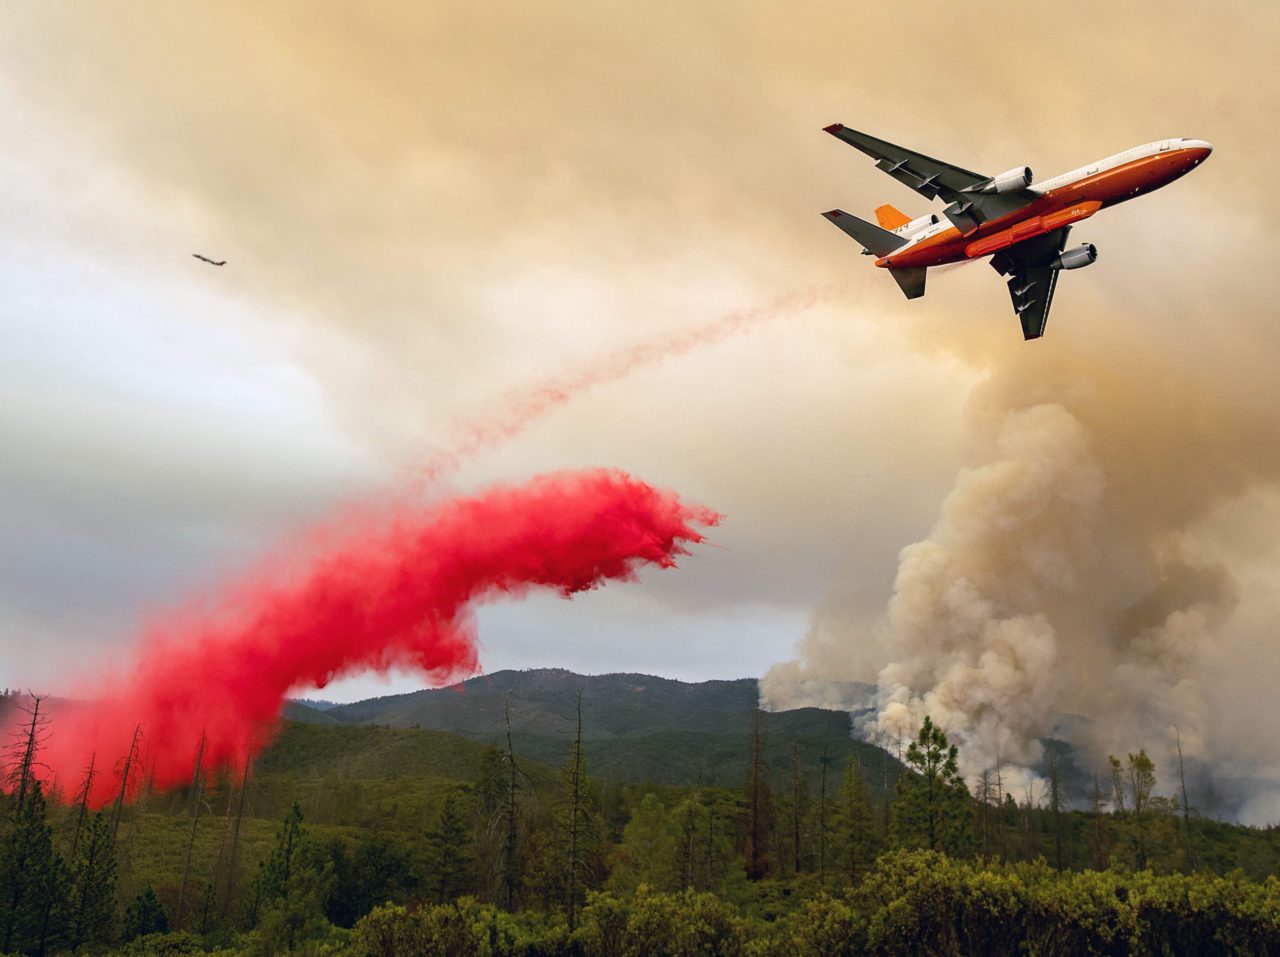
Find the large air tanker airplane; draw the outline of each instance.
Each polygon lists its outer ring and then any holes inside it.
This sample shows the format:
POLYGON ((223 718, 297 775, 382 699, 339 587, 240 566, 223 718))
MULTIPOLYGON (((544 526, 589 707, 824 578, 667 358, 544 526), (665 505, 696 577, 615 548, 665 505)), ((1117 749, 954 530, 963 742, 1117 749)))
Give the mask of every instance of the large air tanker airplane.
POLYGON ((1212 151, 1211 143, 1195 139, 1167 139, 1139 146, 1033 186, 1032 169, 1020 166, 993 177, 971 172, 837 124, 824 130, 874 158, 878 168, 930 200, 940 197, 948 204, 942 212, 912 219, 887 203, 875 210, 878 226, 837 209, 822 214, 864 247, 864 255, 876 255, 875 265, 888 270, 909 300, 924 295, 927 267, 992 256, 991 265, 1007 280, 1013 304, 1027 340, 1043 335, 1059 270, 1082 268, 1097 260, 1096 246, 1086 243, 1069 250, 1065 248, 1071 226, 1108 207, 1164 186, 1200 165, 1212 151))

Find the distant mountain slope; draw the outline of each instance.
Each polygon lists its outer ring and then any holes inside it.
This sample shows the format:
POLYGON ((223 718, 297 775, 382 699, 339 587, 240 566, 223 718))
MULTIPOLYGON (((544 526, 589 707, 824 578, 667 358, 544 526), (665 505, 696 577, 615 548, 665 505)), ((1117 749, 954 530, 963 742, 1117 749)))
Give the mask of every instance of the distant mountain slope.
POLYGON ((301 723, 335 726, 346 723, 330 715, 326 711, 300 701, 290 700, 285 703, 282 716, 285 720, 301 723))
POLYGON ((592 716, 585 734, 594 739, 621 737, 664 730, 713 731, 723 722, 750 715, 758 700, 758 685, 755 679, 690 683, 638 674, 580 675, 559 668, 524 671, 503 671, 476 677, 454 686, 368 700, 331 709, 327 714, 346 722, 386 724, 395 727, 416 726, 486 738, 503 728, 504 701, 511 694, 513 730, 553 737, 572 738, 574 705, 578 691, 582 690, 584 714, 592 716))
MULTIPOLYGON (((639 674, 579 675, 559 668, 524 671, 505 671, 471 679, 457 686, 372 699, 331 709, 320 716, 356 724, 374 724, 452 732, 479 742, 505 744, 505 705, 510 696, 513 738, 519 755, 554 767, 563 761, 575 731, 577 692, 582 691, 584 747, 591 775, 627 781, 682 785, 703 783, 737 787, 745 780, 758 695, 758 681, 746 679, 689 683, 639 674)), ((764 715, 765 757, 775 780, 789 775, 793 746, 801 774, 815 786, 820 780, 824 747, 828 758, 828 786, 838 788, 845 765, 856 756, 874 789, 893 785, 900 764, 879 747, 852 739, 851 717, 843 711, 800 709, 764 715)))

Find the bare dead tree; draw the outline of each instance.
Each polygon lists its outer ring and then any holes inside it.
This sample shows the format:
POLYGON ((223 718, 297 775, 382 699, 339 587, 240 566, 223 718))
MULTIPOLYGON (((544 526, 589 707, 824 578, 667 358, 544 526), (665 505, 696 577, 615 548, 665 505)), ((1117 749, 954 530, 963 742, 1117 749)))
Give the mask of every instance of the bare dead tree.
POLYGON ((139 723, 135 728, 129 749, 121 766, 121 784, 115 804, 113 814, 112 841, 116 843, 124 804, 127 798, 130 777, 133 765, 137 758, 139 745, 141 737, 141 726, 139 723))
POLYGON ((985 857, 989 852, 989 822, 991 806, 993 798, 993 772, 989 768, 982 771, 975 785, 975 802, 977 809, 979 840, 981 852, 985 857))
POLYGON ((185 900, 195 839, 201 806, 204 780, 202 761, 207 739, 203 731, 198 745, 194 767, 192 785, 192 797, 190 808, 192 823, 185 855, 176 912, 176 920, 180 923, 184 916, 185 900))
POLYGON ((511 718, 511 694, 505 698, 504 711, 507 744, 508 782, 507 795, 503 810, 505 825, 505 837, 503 849, 504 868, 503 881, 504 906, 507 911, 514 910, 517 894, 517 876, 516 869, 518 844, 519 802, 518 796, 520 775, 514 755, 511 718))
MULTIPOLYGON (((573 759, 571 774, 570 836, 569 871, 567 877, 567 898, 568 925, 571 933, 575 929, 576 907, 576 878, 580 863, 578 859, 578 825, 581 808, 580 789, 581 779, 582 727, 582 706, 583 688, 577 694, 576 709, 576 732, 573 750, 573 759)), ((508 737, 510 734, 510 723, 508 717, 508 737)))
MULTIPOLYGON (((39 712, 44 696, 29 695, 30 703, 22 706, 29 719, 14 734, 14 742, 10 749, 10 781, 13 788, 15 811, 12 827, 6 838, 4 851, 8 867, 21 874, 29 863, 28 851, 21 837, 23 817, 32 793, 40 786, 34 770, 39 766, 38 756, 43 740, 47 718, 39 712)), ((0 935, 0 949, 8 953, 18 930, 20 909, 31 893, 25 881, 15 879, 7 882, 3 914, 3 931, 0 935)))
POLYGON ((1064 869, 1064 854, 1062 834, 1061 807, 1061 790, 1058 769, 1056 748, 1051 747, 1049 751, 1050 765, 1049 798, 1054 830, 1055 868, 1059 870, 1064 869))
POLYGON ((1192 870, 1196 870, 1196 857, 1192 851, 1192 818, 1190 818, 1190 803, 1187 799, 1187 770, 1183 765, 1183 734, 1175 723, 1174 733, 1178 742, 1178 776, 1183 784, 1183 849, 1187 854, 1187 864, 1192 870))
POLYGON ((46 735, 48 716, 41 713, 41 706, 48 696, 28 694, 28 701, 21 706, 21 710, 28 716, 21 726, 13 732, 13 739, 8 749, 9 782, 14 800, 14 821, 18 820, 26 806, 26 801, 35 779, 36 768, 40 766, 38 756, 46 735))
POLYGON ((252 761, 246 750, 236 815, 232 829, 228 863, 225 879, 222 905, 224 920, 229 914, 235 886, 238 857, 238 841, 245 808, 248 783, 252 761))
POLYGON ((77 815, 70 850, 69 860, 75 862, 79 839, 88 816, 88 801, 93 781, 95 777, 96 752, 90 756, 92 757, 86 770, 84 782, 77 798, 77 815))

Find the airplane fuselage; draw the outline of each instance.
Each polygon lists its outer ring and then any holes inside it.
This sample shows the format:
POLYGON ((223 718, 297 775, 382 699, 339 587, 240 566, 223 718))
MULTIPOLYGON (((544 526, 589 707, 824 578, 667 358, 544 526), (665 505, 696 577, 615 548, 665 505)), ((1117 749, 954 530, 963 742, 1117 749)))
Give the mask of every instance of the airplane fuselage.
POLYGON ((1180 178, 1205 160, 1213 148, 1206 141, 1182 138, 1158 141, 1134 148, 1029 187, 1038 197, 1029 204, 1006 215, 991 219, 965 234, 945 219, 914 234, 909 243, 876 260, 876 266, 899 268, 934 266, 987 256, 1026 240, 1084 220, 1102 209, 1150 192, 1180 178))

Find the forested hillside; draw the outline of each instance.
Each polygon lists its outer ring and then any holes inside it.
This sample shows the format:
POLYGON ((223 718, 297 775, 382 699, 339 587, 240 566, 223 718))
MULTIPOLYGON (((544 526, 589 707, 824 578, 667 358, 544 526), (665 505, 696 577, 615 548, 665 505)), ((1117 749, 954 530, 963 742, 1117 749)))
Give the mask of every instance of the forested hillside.
MULTIPOLYGON (((580 691, 585 719, 582 728, 583 748, 595 776, 637 782, 692 785, 737 784, 747 772, 749 740, 759 695, 757 679, 690 683, 640 674, 578 675, 560 668, 503 672, 476 677, 453 687, 371 699, 318 711, 292 702, 286 718, 316 724, 353 723, 454 732, 483 743, 505 743, 507 733, 505 704, 509 697, 519 705, 511 710, 511 735, 518 752, 534 760, 557 765, 576 732, 576 700, 580 691)), ((816 786, 824 747, 829 759, 843 763, 856 754, 875 790, 892 788, 898 763, 879 748, 853 738, 850 716, 846 712, 815 709, 766 714, 765 759, 770 766, 790 766, 792 746, 798 747, 802 774, 816 786)))
POLYGON ((32 722, 20 773, 1 806, 0 952, 254 953, 409 954, 739 954, 1266 953, 1280 940, 1280 832, 1215 823, 1166 796, 1170 769, 1154 768, 1144 753, 1119 756, 1089 805, 1070 807, 1052 776, 1038 793, 1008 793, 999 778, 963 782, 946 736, 928 724, 898 760, 850 737, 847 715, 811 710, 768 715, 756 711, 739 682, 712 682, 704 700, 682 688, 625 675, 599 696, 577 695, 563 673, 549 690, 545 673, 533 673, 527 687, 499 686, 466 702, 468 735, 412 726, 450 714, 449 703, 406 707, 396 727, 350 721, 388 714, 383 705, 346 706, 324 723, 290 722, 246 773, 194 775, 191 787, 162 795, 149 787, 145 758, 103 764, 96 771, 118 781, 118 800, 99 811, 83 806, 80 781, 45 795, 38 772, 42 725, 32 722))

